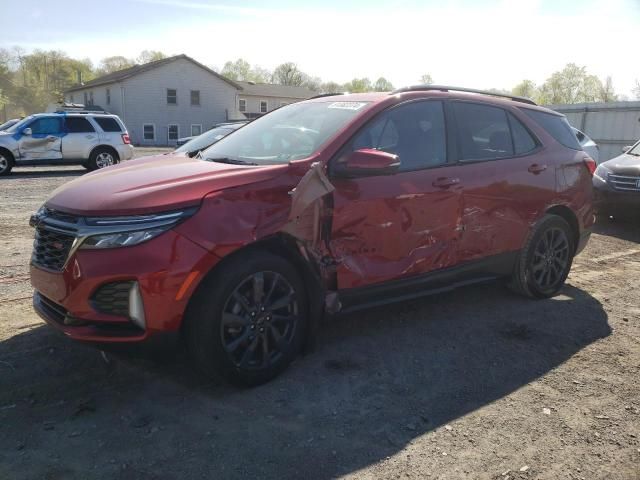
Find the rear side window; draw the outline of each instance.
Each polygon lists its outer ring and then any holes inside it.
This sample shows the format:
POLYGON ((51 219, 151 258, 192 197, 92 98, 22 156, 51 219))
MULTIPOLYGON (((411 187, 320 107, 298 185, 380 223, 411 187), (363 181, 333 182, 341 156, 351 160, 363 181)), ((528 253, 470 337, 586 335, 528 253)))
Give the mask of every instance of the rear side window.
POLYGON ((117 121, 113 118, 109 117, 94 117, 94 119, 98 124, 104 132, 122 132, 121 128, 117 121))
POLYGON ((454 102, 453 107, 456 119, 459 143, 461 154, 460 160, 465 161, 496 159, 514 156, 514 144, 511 134, 507 114, 503 109, 491 106, 462 102, 454 102))
POLYGON ((82 117, 66 117, 65 121, 66 129, 68 133, 86 133, 95 132, 95 129, 87 119, 82 117))
POLYGON ((523 111, 550 134, 554 138, 563 145, 574 150, 580 150, 582 149, 575 134, 574 133, 565 117, 539 111, 523 108, 523 111))
POLYGON ((531 134, 521 122, 511 114, 508 114, 514 146, 515 154, 520 155, 525 154, 535 149, 538 144, 531 134))

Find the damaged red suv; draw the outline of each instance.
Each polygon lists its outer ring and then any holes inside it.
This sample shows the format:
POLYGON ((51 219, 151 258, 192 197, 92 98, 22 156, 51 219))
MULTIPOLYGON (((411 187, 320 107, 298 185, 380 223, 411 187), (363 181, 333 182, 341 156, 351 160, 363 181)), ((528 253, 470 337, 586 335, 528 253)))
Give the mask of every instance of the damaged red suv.
POLYGON ((534 298, 550 297, 560 290, 570 270, 573 257, 586 245, 592 224, 592 175, 596 164, 582 150, 564 117, 522 98, 440 86, 417 86, 386 93, 322 96, 280 108, 239 129, 194 158, 165 155, 131 161, 80 177, 57 189, 30 221, 36 230, 31 269, 35 309, 47 322, 75 340, 95 342, 139 342, 164 332, 180 332, 197 365, 209 375, 221 375, 233 382, 252 385, 272 379, 296 357, 324 314, 342 312, 415 297, 489 279, 507 278, 515 291, 534 298))

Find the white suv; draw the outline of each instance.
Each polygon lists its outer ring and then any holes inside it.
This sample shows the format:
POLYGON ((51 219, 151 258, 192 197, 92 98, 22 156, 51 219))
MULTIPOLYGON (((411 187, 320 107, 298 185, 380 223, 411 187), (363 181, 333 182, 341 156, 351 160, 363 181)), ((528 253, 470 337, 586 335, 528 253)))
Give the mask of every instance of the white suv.
POLYGON ((0 176, 9 174, 13 166, 66 165, 79 164, 90 170, 106 167, 133 158, 133 148, 125 126, 118 116, 104 113, 57 112, 28 116, 5 131, 0 132, 0 176))

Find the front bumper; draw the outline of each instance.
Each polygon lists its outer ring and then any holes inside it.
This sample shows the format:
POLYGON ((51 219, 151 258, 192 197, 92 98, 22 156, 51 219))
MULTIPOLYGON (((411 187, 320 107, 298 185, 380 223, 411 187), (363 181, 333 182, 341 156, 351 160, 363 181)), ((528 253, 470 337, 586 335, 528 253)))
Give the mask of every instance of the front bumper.
POLYGON ((601 181, 594 181, 594 207, 598 210, 616 211, 622 213, 636 213, 640 216, 640 192, 627 192, 616 190, 607 184, 601 181))
POLYGON ((34 309, 45 321, 75 340, 102 342, 130 342, 141 341, 156 333, 163 332, 174 332, 179 330, 184 312, 190 297, 204 275, 217 263, 218 259, 200 246, 171 230, 150 241, 133 247, 98 250, 79 250, 74 253, 61 272, 50 271, 34 265, 30 266, 31 282, 34 288, 34 309), (100 287, 117 282, 136 282, 139 288, 146 325, 144 329, 136 327, 129 316, 101 313, 92 299, 100 287))

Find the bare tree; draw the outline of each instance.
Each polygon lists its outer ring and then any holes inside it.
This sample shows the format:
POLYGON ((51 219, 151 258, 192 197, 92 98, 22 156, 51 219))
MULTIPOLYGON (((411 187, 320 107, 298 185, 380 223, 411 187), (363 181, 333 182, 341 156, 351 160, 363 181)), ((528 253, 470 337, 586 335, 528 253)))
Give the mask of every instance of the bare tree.
POLYGON ((429 74, 423 74, 420 78, 420 83, 423 84, 434 84, 432 76, 429 74))
POLYGON ((282 85, 299 86, 303 85, 306 79, 306 75, 300 71, 295 63, 291 62, 286 62, 275 68, 272 77, 272 81, 273 83, 282 85))

